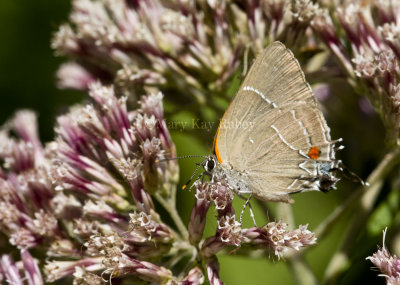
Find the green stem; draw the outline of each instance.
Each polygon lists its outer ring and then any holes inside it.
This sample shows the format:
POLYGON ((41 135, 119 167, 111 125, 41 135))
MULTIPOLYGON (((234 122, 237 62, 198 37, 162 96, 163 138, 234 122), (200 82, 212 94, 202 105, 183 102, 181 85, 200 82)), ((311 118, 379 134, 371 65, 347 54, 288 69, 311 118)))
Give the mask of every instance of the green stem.
POLYGON ((293 213, 291 204, 285 203, 279 203, 277 206, 277 217, 288 224, 290 229, 293 229, 295 226, 295 221, 293 213))
POLYGON ((316 237, 320 240, 326 236, 333 228, 334 225, 342 219, 344 215, 350 211, 352 209, 353 209, 356 204, 356 202, 359 198, 363 192, 364 187, 360 187, 345 201, 341 203, 338 207, 336 207, 334 211, 322 222, 320 224, 315 231, 315 233, 316 237))
POLYGON ((171 193, 173 194, 167 200, 158 193, 156 193, 155 196, 158 202, 167 210, 178 229, 182 238, 186 241, 188 241, 189 235, 185 225, 180 217, 178 212, 177 211, 175 203, 175 193, 171 193))
POLYGON ((367 195, 365 194, 371 190, 367 190, 374 184, 381 181, 387 174, 400 160, 400 148, 396 148, 391 152, 386 155, 381 162, 376 168, 370 175, 367 180, 370 185, 370 187, 366 189, 363 187, 358 188, 349 198, 335 209, 318 227, 315 231, 317 237, 320 239, 330 232, 335 224, 350 210, 358 206, 357 202, 362 195, 367 195))
POLYGON ((297 255, 288 260, 289 265, 294 277, 299 285, 317 285, 318 283, 316 278, 314 274, 308 265, 302 258, 301 256, 297 255))
MULTIPOLYGON (((400 147, 398 147, 386 155, 376 169, 372 172, 367 181, 370 186, 363 191, 360 189, 356 191, 360 193, 355 193, 356 197, 351 197, 351 201, 358 200, 354 203, 346 203, 347 207, 356 209, 357 211, 354 216, 353 220, 345 237, 339 251, 335 253, 326 270, 324 278, 324 284, 336 284, 337 279, 343 271, 345 271, 350 265, 350 259, 349 254, 354 245, 354 241, 357 237, 362 229, 365 225, 366 221, 371 213, 377 197, 382 187, 384 180, 387 175, 400 161, 400 147)), ((329 224, 334 224, 333 220, 328 218, 330 220, 329 224)), ((341 212, 343 212, 347 209, 342 208, 341 212)), ((339 213, 335 219, 338 220, 339 213)), ((325 226, 325 233, 328 227, 325 226)))

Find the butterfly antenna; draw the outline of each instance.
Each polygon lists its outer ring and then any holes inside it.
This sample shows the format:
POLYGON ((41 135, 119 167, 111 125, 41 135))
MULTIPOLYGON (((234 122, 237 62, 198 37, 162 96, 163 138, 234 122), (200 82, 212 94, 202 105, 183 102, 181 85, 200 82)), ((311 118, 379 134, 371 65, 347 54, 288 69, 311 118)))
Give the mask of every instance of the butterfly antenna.
POLYGON ((207 156, 203 155, 186 155, 188 156, 183 156, 171 158, 167 158, 156 160, 156 163, 161 162, 173 160, 175 160, 187 158, 196 157, 207 158, 207 156))
MULTIPOLYGON (((198 163, 196 168, 195 170, 188 181, 182 186, 182 190, 186 189, 186 188, 191 182, 194 176, 200 167, 202 165, 198 163)), ((200 176, 196 179, 197 180, 200 176)))

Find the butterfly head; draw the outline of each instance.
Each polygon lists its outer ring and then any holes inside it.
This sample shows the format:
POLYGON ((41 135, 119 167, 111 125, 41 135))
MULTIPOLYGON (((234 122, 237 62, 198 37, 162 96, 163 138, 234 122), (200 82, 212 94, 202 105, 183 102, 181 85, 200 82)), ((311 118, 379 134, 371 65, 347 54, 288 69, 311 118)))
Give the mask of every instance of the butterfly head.
POLYGON ((207 174, 212 174, 218 163, 216 158, 215 155, 209 155, 203 160, 201 164, 207 174))

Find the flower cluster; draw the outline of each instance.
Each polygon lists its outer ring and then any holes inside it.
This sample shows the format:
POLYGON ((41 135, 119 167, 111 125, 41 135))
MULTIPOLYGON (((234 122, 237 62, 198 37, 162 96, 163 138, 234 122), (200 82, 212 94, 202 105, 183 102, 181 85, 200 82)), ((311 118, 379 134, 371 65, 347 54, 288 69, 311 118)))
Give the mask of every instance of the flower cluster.
POLYGON ((156 0, 144 1, 74 0, 69 24, 62 25, 54 36, 52 46, 58 55, 67 56, 71 61, 62 65, 58 72, 59 86, 63 88, 86 89, 93 80, 99 79, 105 84, 114 83, 118 90, 133 100, 143 93, 163 90, 167 98, 172 98, 175 105, 187 107, 188 102, 193 102, 199 106, 207 105, 220 112, 218 105, 213 104, 213 96, 227 99, 226 92, 231 84, 235 74, 240 73, 239 66, 246 49, 250 48, 252 58, 263 49, 266 44, 278 40, 285 42, 289 47, 297 51, 307 41, 305 35, 310 29, 309 25, 315 15, 321 14, 321 8, 310 0, 248 1, 241 3, 234 1, 164 1, 156 0))
MULTIPOLYGON (((29 111, 20 111, 10 121, 3 125, 0 131, 0 197, 0 229, 7 238, 9 243, 17 247, 20 251, 21 261, 14 262, 10 255, 2 254, 0 261, 0 279, 2 283, 7 283, 23 284, 25 279, 31 284, 39 285, 43 282, 37 261, 31 256, 29 249, 50 243, 61 236, 61 232, 56 218, 49 203, 54 196, 54 191, 45 171, 50 167, 45 158, 44 151, 39 139, 35 114, 29 111)), ((2 236, 2 244, 7 243, 2 236)))
POLYGON ((224 248, 231 246, 238 248, 246 245, 255 248, 261 248, 273 251, 278 257, 282 257, 288 248, 298 250, 302 247, 312 245, 316 243, 316 238, 313 233, 307 230, 307 226, 301 226, 297 229, 293 230, 288 230, 288 225, 280 222, 271 222, 262 227, 256 227, 244 229, 240 221, 236 221, 235 210, 232 204, 234 196, 228 182, 224 179, 220 181, 206 182, 195 181, 195 185, 196 191, 196 201, 191 214, 191 218, 189 222, 189 236, 191 243, 199 247, 199 243, 203 234, 206 214, 213 202, 218 213, 217 217, 218 223, 215 235, 205 239, 200 248, 200 254, 208 259, 212 259, 214 265, 217 261, 215 255, 224 248))
POLYGON ((385 246, 385 238, 387 229, 385 229, 383 233, 383 247, 371 256, 367 257, 366 259, 371 261, 379 270, 382 273, 381 276, 385 277, 388 285, 396 285, 400 284, 400 259, 395 255, 391 255, 385 246))
POLYGON ((397 1, 390 1, 375 0, 364 4, 349 2, 332 10, 325 9, 321 16, 317 16, 313 19, 312 26, 317 36, 328 46, 332 53, 342 65, 350 82, 358 92, 367 97, 381 117, 386 127, 388 144, 396 144, 400 125, 399 91, 400 87, 399 75, 400 51, 399 37, 400 33, 399 12, 400 6, 397 1), (335 21, 340 26, 334 26, 335 21))
POLYGON ((257 246, 270 248, 279 258, 284 256, 285 252, 290 248, 293 249, 298 250, 302 247, 312 245, 316 243, 316 238, 314 234, 306 228, 309 225, 300 225, 298 229, 293 230, 289 230, 287 223, 277 222, 271 222, 266 225, 260 228, 254 228, 246 229, 243 234, 246 238, 244 242, 252 245, 257 246))
POLYGON ((123 184, 106 170, 117 171, 124 182, 128 185, 135 203, 139 210, 149 212, 153 207, 149 194, 143 191, 144 187, 148 192, 153 193, 158 190, 167 196, 171 189, 171 184, 175 184, 177 177, 177 169, 176 162, 170 161, 158 164, 158 161, 175 156, 175 149, 168 132, 163 121, 163 113, 160 93, 143 98, 140 102, 141 112, 128 112, 125 97, 117 98, 112 87, 106 87, 96 83, 91 85, 90 95, 93 99, 95 105, 79 106, 72 109, 70 113, 58 118, 58 125, 57 129, 58 137, 52 147, 54 166, 53 177, 58 189, 67 190, 84 194, 94 199, 102 199, 122 209, 126 208, 129 202, 120 198, 128 195, 123 184))
POLYGON ((140 108, 132 111, 127 108, 125 98, 116 96, 113 88, 94 83, 89 87, 92 104, 73 107, 70 112, 58 118, 57 137, 43 148, 39 140, 35 115, 28 111, 21 111, 1 128, 0 147, 1 170, 0 225, 9 242, 21 250, 22 265, 16 265, 8 255, 2 255, 1 274, 4 281, 22 284, 21 277, 30 280, 28 284, 44 284, 37 264, 28 250, 42 248, 49 262, 45 265, 45 280, 50 282, 72 275, 76 284, 84 282, 99 285, 107 275, 110 279, 128 275, 150 282, 162 283, 189 278, 195 283, 203 277, 193 272, 178 279, 166 268, 156 264, 160 257, 173 256, 171 248, 174 243, 184 245, 182 237, 163 222, 155 209, 152 196, 156 197, 160 203, 174 207, 171 203, 175 194, 178 172, 176 160, 164 160, 176 156, 175 147, 166 128, 163 116, 162 97, 160 93, 142 97, 139 102, 140 108))
POLYGON ((7 282, 13 284, 23 284, 25 280, 30 284, 35 285, 39 285, 43 284, 43 280, 39 268, 38 263, 31 255, 27 250, 21 250, 21 261, 15 262, 13 260, 9 255, 2 255, 0 259, 0 282, 7 282))
POLYGON ((20 249, 27 249, 51 242, 56 239, 62 236, 62 232, 52 208, 51 201, 55 194, 51 181, 48 177, 49 162, 45 158, 45 152, 40 142, 37 130, 36 115, 29 111, 20 111, 7 123, 2 128, 0 132, 0 158, 2 164, 0 170, 0 204, 3 211, 0 212, 0 225, 2 232, 6 234, 9 238, 9 242, 20 249))
POLYGON ((168 200, 173 195, 178 173, 176 161, 164 159, 176 156, 175 149, 163 120, 162 97, 160 93, 143 97, 139 102, 140 110, 128 111, 125 98, 116 96, 113 88, 94 83, 89 86, 93 104, 85 106, 75 106, 69 113, 58 118, 57 139, 48 145, 48 157, 51 162, 50 173, 55 189, 59 192, 52 201, 59 219, 73 229, 71 242, 60 240, 52 247, 52 252, 57 252, 56 257, 75 257, 78 261, 62 261, 52 260, 45 266, 48 282, 74 274, 76 280, 96 279, 93 274, 97 273, 114 278, 129 275, 151 282, 164 283, 173 278, 170 271, 150 262, 169 252, 176 237, 167 225, 163 224, 155 209, 151 195, 168 200), (83 243, 84 250, 78 251, 78 245, 83 243))

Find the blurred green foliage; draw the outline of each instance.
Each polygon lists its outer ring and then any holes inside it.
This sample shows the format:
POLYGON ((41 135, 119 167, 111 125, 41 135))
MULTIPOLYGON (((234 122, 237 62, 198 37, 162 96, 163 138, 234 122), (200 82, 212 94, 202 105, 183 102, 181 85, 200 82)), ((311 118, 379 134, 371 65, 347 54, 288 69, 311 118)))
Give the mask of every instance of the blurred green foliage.
POLYGON ((39 115, 40 132, 42 140, 47 141, 51 140, 53 136, 53 128, 56 116, 62 112, 70 105, 81 100, 84 96, 78 92, 58 90, 55 85, 55 72, 63 59, 54 57, 50 44, 52 33, 57 30, 60 23, 67 21, 71 3, 67 0, 54 1, 50 0, 27 1, 17 0, 1 0, 0 5, 0 33, 2 40, 0 46, 0 122, 5 122, 17 109, 26 108, 35 110, 39 115))

